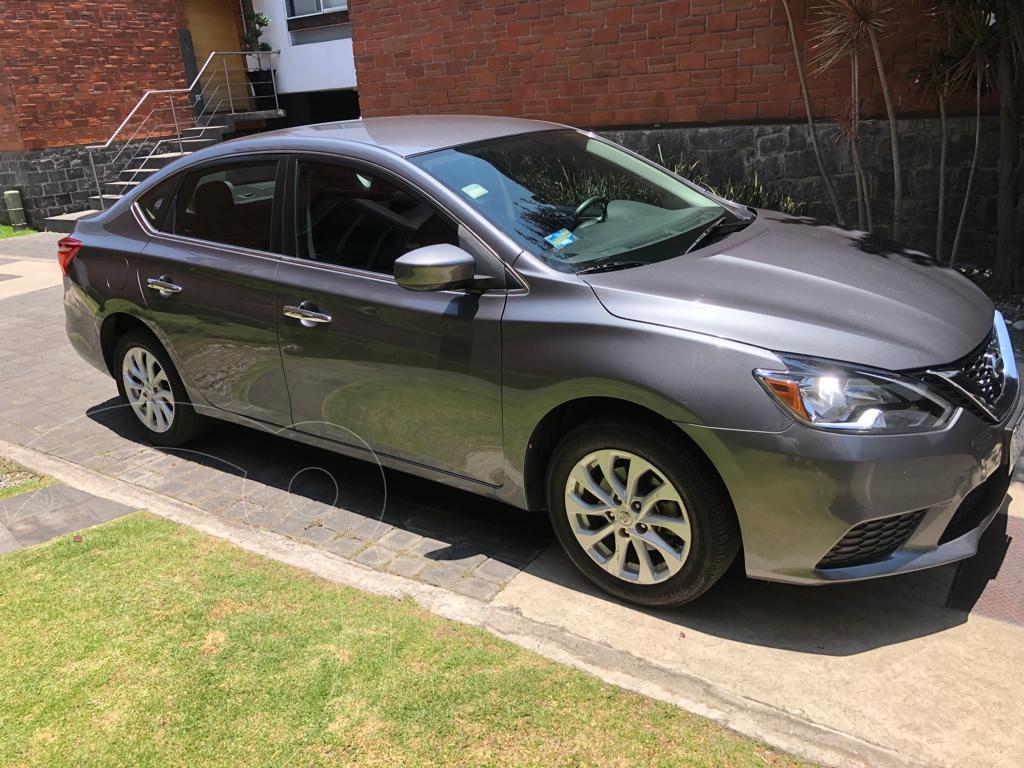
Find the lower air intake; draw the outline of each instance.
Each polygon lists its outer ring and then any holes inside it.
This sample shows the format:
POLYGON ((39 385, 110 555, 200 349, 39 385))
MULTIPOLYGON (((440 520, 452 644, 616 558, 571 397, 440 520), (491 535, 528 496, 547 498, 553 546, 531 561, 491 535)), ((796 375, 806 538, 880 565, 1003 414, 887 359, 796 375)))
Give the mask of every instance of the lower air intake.
POLYGON ((863 522, 850 529, 843 537, 819 562, 816 567, 822 569, 845 567, 866 564, 883 560, 903 546, 922 519, 927 510, 921 510, 890 517, 863 522))

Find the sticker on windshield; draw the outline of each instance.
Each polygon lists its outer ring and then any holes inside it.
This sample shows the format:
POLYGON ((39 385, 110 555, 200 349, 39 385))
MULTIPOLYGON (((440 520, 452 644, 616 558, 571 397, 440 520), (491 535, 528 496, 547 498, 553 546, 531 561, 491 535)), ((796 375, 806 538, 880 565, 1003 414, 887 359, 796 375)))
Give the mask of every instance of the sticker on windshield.
POLYGON ((487 194, 488 190, 480 184, 473 183, 461 188, 463 192, 473 199, 479 198, 487 194))
POLYGON ((568 230, 563 228, 549 235, 544 238, 554 249, 558 250, 578 240, 578 237, 568 230))

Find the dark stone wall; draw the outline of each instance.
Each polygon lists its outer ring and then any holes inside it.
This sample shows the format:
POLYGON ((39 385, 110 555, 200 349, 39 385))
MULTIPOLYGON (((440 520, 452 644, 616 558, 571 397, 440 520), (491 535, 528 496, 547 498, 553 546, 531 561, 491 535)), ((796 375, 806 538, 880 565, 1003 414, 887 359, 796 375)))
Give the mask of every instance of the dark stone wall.
MULTIPOLYGON (((0 152, 0 192, 15 189, 21 193, 22 203, 30 226, 41 230, 45 217, 89 209, 88 198, 97 194, 96 186, 90 166, 88 150, 82 145, 57 148, 0 152)), ((94 157, 97 168, 102 175, 107 164, 112 162, 121 147, 115 145, 106 150, 95 150, 94 157)), ((141 152, 143 157, 151 146, 150 142, 140 142, 118 158, 118 168, 125 163, 130 153, 141 152)), ((0 223, 10 223, 7 213, 0 199, 0 223)))
MULTIPOLYGON (((835 218, 825 192, 805 123, 639 129, 603 131, 603 135, 657 161, 660 152, 668 163, 681 159, 687 162, 697 161, 711 186, 751 178, 756 175, 770 187, 791 195, 796 201, 806 203, 807 214, 832 222, 835 218)), ((937 217, 941 130, 938 118, 900 119, 898 126, 904 185, 903 242, 930 254, 934 254, 937 217)), ((958 260, 985 262, 995 254, 998 137, 998 119, 984 117, 980 155, 958 260)), ((876 232, 887 235, 891 231, 893 181, 888 122, 866 120, 861 129, 861 158, 869 183, 876 232)), ((947 169, 945 259, 949 255, 964 196, 974 143, 974 119, 950 118, 947 169)), ((849 227, 857 224, 856 195, 851 154, 833 122, 816 126, 827 169, 833 179, 849 227)))
MULTIPOLYGON (((97 194, 89 164, 88 153, 84 147, 64 147, 51 149, 0 152, 0 191, 15 189, 21 193, 22 201, 30 226, 38 229, 43 227, 43 220, 48 216, 88 209, 88 196, 97 194)), ((0 204, 0 221, 8 223, 6 210, 0 204)))

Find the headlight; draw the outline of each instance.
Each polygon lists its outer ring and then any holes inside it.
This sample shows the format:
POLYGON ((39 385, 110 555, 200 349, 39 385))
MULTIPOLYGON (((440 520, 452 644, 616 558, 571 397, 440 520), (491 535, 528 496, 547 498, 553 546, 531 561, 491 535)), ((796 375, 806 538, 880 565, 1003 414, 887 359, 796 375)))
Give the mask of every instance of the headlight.
POLYGON ((799 420, 819 428, 864 432, 909 432, 939 429, 947 424, 954 410, 950 405, 918 383, 880 372, 867 371, 822 360, 786 356, 780 357, 787 367, 786 371, 754 370, 755 377, 785 411, 799 420))

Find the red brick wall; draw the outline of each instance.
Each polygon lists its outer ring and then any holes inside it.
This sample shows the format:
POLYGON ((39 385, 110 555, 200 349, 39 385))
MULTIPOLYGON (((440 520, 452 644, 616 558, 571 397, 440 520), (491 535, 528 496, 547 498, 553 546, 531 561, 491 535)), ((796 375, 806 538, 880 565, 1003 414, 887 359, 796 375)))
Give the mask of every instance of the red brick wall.
MULTIPOLYGON (((603 126, 755 120, 803 119, 804 113, 782 0, 497 0, 350 0, 361 111, 367 116, 401 113, 468 112, 544 117, 578 125, 603 126)), ((921 10, 928 0, 895 0, 883 46, 883 57, 899 112, 932 111, 932 104, 912 89, 910 73, 927 59, 928 43, 921 31, 927 21, 921 10)), ((813 111, 820 117, 834 117, 848 110, 849 67, 809 79, 813 111)), ((884 113, 873 61, 864 57, 862 87, 867 114, 884 113)), ((814 1, 792 0, 799 42, 808 37, 807 13, 814 1)))
POLYGON ((105 141, 146 89, 185 86, 183 64, 177 32, 185 23, 174 0, 0 0, 0 76, 7 87, 0 87, 0 150, 32 149, 105 141))

